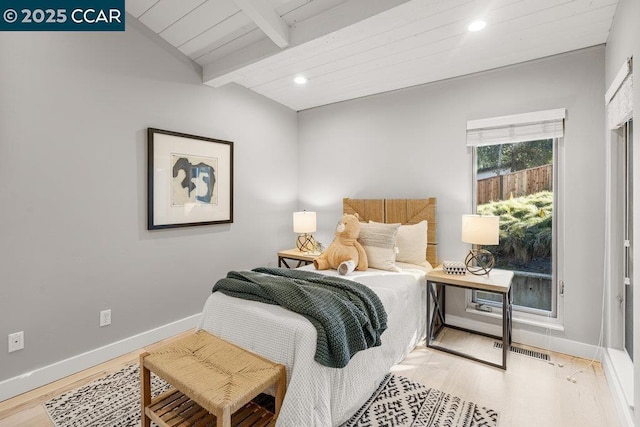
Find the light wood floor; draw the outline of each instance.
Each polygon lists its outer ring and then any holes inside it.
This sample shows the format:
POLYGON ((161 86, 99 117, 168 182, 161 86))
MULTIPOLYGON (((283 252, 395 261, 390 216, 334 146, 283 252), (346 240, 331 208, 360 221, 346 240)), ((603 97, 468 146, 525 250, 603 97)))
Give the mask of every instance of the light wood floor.
MULTIPOLYGON (((591 427, 612 427, 620 425, 600 363, 590 365, 590 361, 565 355, 534 349, 551 355, 551 363, 514 353, 509 354, 507 371, 495 368, 419 345, 402 363, 395 366, 391 371, 426 385, 493 409, 500 413, 498 427, 591 427), (580 369, 584 370, 574 374, 575 382, 568 381, 567 377, 580 369)), ((140 353, 151 349, 170 340, 166 340, 120 357, 48 385, 0 403, 0 427, 31 426, 52 426, 42 404, 57 395, 80 386, 124 366, 137 361, 140 353)), ((448 329, 441 338, 446 344, 457 348, 464 347, 466 351, 500 360, 501 351, 493 348, 493 340, 448 329)))
MULTIPOLYGON (((404 361, 392 368, 392 372, 429 386, 500 412, 498 427, 615 427, 621 425, 617 415, 609 388, 600 363, 544 350, 515 344, 519 347, 550 355, 550 362, 514 353, 509 353, 506 371, 419 345, 404 361), (567 376, 573 376, 575 382, 567 380, 567 376)), ((448 348, 454 348, 501 364, 502 350, 494 349, 492 339, 451 329, 447 329, 439 336, 448 348)))

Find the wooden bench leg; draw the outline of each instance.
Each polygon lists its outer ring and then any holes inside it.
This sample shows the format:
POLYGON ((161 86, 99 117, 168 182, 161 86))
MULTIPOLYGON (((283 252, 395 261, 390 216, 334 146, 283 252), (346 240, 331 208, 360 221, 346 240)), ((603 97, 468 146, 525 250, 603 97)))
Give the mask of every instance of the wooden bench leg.
POLYGON ((275 383, 275 415, 274 419, 277 419, 280 411, 286 390, 286 370, 284 366, 280 366, 280 371, 281 371, 279 380, 275 383))
POLYGON ((226 406, 221 410, 216 415, 217 420, 216 427, 231 427, 231 414, 230 407, 226 406))
POLYGON ((144 359, 149 353, 145 352, 140 355, 140 373, 141 395, 141 427, 150 427, 151 421, 149 417, 146 414, 145 408, 150 405, 151 399, 151 391, 150 372, 144 365, 144 359))

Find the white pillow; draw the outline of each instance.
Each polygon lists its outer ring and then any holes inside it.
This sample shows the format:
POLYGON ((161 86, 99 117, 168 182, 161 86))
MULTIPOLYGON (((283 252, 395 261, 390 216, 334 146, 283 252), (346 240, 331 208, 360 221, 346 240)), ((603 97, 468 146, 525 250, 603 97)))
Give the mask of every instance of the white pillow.
POLYGON ((360 223, 361 227, 359 236, 357 240, 363 247, 367 255, 368 263, 369 267, 378 269, 398 272, 401 271, 395 264, 396 256, 396 237, 400 224, 360 223))
POLYGON ((396 244, 398 248, 398 252, 396 256, 396 261, 401 262, 419 265, 426 261, 427 239, 428 222, 425 220, 416 224, 408 225, 401 225, 398 230, 396 244))

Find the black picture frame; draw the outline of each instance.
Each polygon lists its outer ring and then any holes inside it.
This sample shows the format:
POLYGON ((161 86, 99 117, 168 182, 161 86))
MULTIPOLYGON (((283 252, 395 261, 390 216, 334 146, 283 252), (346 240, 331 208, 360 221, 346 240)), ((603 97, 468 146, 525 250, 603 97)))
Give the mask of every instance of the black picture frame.
POLYGON ((154 128, 147 129, 148 160, 148 230, 218 224, 233 223, 233 142, 154 128))

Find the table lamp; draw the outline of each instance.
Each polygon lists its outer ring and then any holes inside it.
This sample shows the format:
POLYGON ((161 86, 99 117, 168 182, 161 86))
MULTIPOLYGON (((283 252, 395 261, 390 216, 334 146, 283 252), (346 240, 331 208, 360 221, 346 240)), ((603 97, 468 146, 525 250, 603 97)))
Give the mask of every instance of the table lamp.
MULTIPOLYGON (((497 245, 499 242, 499 216, 483 215, 462 215, 462 241, 476 245, 497 245)), ((466 269, 471 273, 477 275, 484 275, 489 273, 495 264, 495 258, 488 250, 477 248, 471 249, 465 260, 466 269)))
POLYGON ((293 212, 293 232, 299 234, 296 240, 296 247, 303 252, 313 252, 315 249, 316 243, 311 233, 316 232, 316 212, 301 211, 303 212, 293 212))

